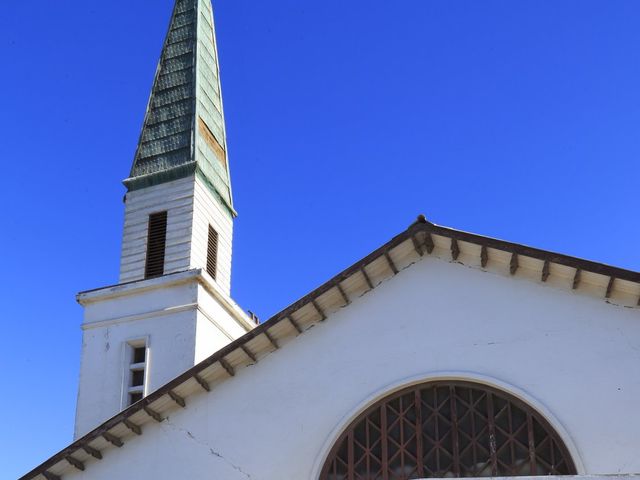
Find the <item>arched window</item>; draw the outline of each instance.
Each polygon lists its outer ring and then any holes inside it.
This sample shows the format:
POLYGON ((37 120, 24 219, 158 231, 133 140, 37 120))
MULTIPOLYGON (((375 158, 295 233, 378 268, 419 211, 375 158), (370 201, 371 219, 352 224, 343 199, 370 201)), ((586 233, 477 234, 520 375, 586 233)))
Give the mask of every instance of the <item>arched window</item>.
POLYGON ((370 407, 347 428, 331 451, 322 471, 321 480, 403 480, 439 477, 472 477, 577 474, 575 466, 562 440, 545 419, 532 408, 509 394, 480 384, 456 381, 438 381, 415 386, 398 392, 370 407))

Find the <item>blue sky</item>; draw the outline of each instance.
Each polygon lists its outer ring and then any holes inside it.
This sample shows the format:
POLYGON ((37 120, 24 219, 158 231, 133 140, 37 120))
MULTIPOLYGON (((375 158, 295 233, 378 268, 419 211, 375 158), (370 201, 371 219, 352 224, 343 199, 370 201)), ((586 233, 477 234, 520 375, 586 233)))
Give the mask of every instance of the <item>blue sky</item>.
MULTIPOLYGON (((215 6, 235 204, 240 215, 236 222, 233 295, 240 305, 265 319, 406 228, 420 212, 435 223, 639 270, 638 181, 640 177, 640 3, 631 0, 567 1, 349 0, 297 1, 218 0, 215 6)), ((5 413, 0 441, 0 477, 15 479, 69 443, 72 435, 79 363, 81 308, 74 302, 76 292, 116 283, 123 215, 121 182, 129 170, 173 0, 38 1, 6 3, 0 16, 0 156, 3 168, 0 250, 2 254, 0 363, 3 374, 0 405, 5 413)))

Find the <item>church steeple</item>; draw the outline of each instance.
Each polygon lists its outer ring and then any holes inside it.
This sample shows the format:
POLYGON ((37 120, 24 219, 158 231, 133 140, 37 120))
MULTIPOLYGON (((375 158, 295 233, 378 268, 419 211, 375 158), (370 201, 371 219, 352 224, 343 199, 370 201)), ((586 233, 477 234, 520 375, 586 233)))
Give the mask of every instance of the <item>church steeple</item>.
POLYGON ((253 328, 255 324, 230 298, 234 211, 230 185, 225 130, 211 0, 176 0, 168 33, 165 40, 131 173, 124 182, 127 188, 119 284, 79 294, 78 299, 84 308, 82 355, 75 434, 79 436, 146 395, 253 328))
POLYGON ((211 0, 176 0, 154 80, 130 176, 123 182, 127 188, 125 221, 120 274, 121 283, 198 268, 210 270, 215 267, 212 276, 226 294, 230 290, 232 225, 235 214, 231 190, 217 48, 211 0))
POLYGON ((233 207, 227 153, 225 126, 219 74, 219 67, 211 0, 176 0, 169 28, 163 47, 145 117, 142 131, 130 175, 124 182, 129 191, 136 190, 197 174, 233 214, 233 207))

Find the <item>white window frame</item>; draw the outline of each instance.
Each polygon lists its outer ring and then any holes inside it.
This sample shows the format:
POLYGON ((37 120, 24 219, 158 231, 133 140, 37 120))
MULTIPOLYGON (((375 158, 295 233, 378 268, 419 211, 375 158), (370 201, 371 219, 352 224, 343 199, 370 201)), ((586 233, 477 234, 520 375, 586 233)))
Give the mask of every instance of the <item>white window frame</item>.
POLYGON ((143 398, 148 394, 148 385, 149 381, 148 376, 150 359, 149 336, 130 339, 124 342, 123 349, 123 364, 122 387, 122 410, 131 405, 130 400, 130 394, 141 393, 143 398), (134 359, 134 350, 141 347, 145 347, 145 362, 133 363, 134 359), (139 386, 131 386, 134 371, 143 371, 143 385, 139 386))

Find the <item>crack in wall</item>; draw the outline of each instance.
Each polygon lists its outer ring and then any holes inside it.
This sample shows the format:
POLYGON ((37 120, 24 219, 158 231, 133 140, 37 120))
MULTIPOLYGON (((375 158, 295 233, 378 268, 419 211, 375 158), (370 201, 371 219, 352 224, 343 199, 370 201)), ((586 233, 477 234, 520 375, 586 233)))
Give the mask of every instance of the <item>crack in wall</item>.
POLYGON ((253 480, 253 477, 239 466, 228 459, 222 454, 214 449, 207 443, 199 439, 191 432, 172 423, 169 418, 166 418, 162 426, 168 426, 174 431, 182 433, 198 445, 205 448, 209 451, 209 454, 221 460, 249 480, 253 480))

